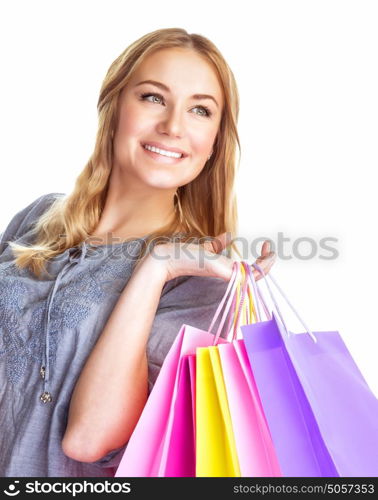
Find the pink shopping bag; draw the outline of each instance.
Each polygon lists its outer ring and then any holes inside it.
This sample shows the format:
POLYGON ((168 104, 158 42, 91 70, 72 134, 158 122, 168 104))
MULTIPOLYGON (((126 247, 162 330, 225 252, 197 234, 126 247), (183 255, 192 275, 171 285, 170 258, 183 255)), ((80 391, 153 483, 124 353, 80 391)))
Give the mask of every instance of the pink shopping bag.
POLYGON ((178 381, 178 388, 176 401, 173 410, 173 420, 169 439, 167 457, 165 467, 165 476, 170 477, 195 477, 195 355, 186 355, 182 357, 178 381))
POLYGON ((267 477, 282 476, 275 450, 251 369, 243 340, 238 339, 229 344, 222 344, 218 346, 224 378, 238 456, 241 476, 246 477, 267 477))
MULTIPOLYGON (((176 432, 178 421, 175 411, 180 408, 180 403, 176 406, 178 400, 179 384, 179 375, 181 371, 181 365, 185 356, 190 355, 194 356, 197 347, 207 347, 213 345, 216 341, 220 344, 228 342, 220 337, 221 330, 229 312, 230 302, 229 299, 216 334, 183 324, 166 357, 141 415, 128 443, 114 477, 163 477, 180 469, 181 471, 186 467, 184 463, 172 468, 174 458, 179 461, 183 458, 179 450, 176 454, 173 447, 172 431, 176 432)), ((218 317, 223 306, 230 293, 232 298, 238 283, 240 266, 235 262, 231 279, 212 321, 212 326, 218 317)), ((180 428, 185 429, 190 420, 186 417, 180 428)), ((193 371, 194 364, 192 359, 189 363, 189 368, 193 371)), ((192 459, 185 457, 185 463, 191 463, 192 459)), ((195 409, 192 407, 192 414, 195 415, 195 409)), ((191 391, 193 395, 193 384, 191 391)))

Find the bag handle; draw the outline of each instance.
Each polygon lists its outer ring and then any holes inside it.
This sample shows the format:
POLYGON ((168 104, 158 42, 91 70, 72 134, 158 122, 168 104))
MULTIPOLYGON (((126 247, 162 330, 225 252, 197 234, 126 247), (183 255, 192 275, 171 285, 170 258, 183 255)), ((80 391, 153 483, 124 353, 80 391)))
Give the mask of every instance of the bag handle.
MULTIPOLYGON (((230 341, 230 336, 232 329, 230 329, 231 323, 234 321, 233 333, 231 339, 234 340, 238 327, 237 320, 238 322, 242 311, 247 290, 247 286, 244 269, 239 261, 235 261, 233 265, 233 270, 232 275, 225 293, 217 309, 208 330, 209 334, 219 316, 223 306, 227 300, 217 332, 214 337, 213 345, 216 345, 218 341, 226 319, 228 316, 227 333, 226 338, 230 341), (239 291, 241 284, 243 287, 240 300, 237 300, 239 295, 239 291)), ((248 297, 252 303, 253 297, 249 292, 248 297)), ((247 309, 248 314, 251 312, 247 309)))
MULTIPOLYGON (((242 290, 240 298, 238 301, 236 313, 234 321, 232 340, 236 339, 240 321, 241 315, 246 298, 247 290, 248 288, 248 298, 250 297, 250 291, 248 287, 248 282, 243 264, 239 263, 241 275, 241 280, 238 287, 237 291, 239 295, 240 283, 242 284, 242 290)), ((227 339, 230 333, 230 330, 228 330, 227 339)))
POLYGON ((257 298, 254 302, 257 308, 256 314, 257 318, 256 318, 258 322, 261 322, 260 301, 263 306, 265 315, 268 321, 272 319, 272 318, 268 308, 262 295, 258 287, 250 266, 247 261, 242 261, 242 264, 246 272, 247 278, 250 284, 252 291, 253 297, 257 298))
POLYGON ((215 344, 215 340, 219 338, 220 332, 225 320, 226 316, 231 305, 230 299, 233 299, 237 283, 238 283, 239 265, 237 261, 233 262, 232 275, 230 279, 225 293, 218 306, 210 325, 207 330, 210 334, 213 327, 219 316, 225 302, 226 302, 228 295, 230 295, 230 297, 228 300, 216 334, 214 340, 213 345, 215 344))
MULTIPOLYGON (((241 301, 240 292, 240 279, 236 288, 235 293, 233 297, 231 307, 230 305, 230 310, 235 312, 239 310, 239 307, 241 311, 242 310, 244 305, 242 299, 241 301)), ((229 314, 229 318, 228 323, 226 329, 227 334, 226 337, 228 339, 230 334, 231 326, 232 322, 235 326, 236 320, 236 315, 234 314, 229 314)))
POLYGON ((271 315, 258 287, 256 287, 255 280, 250 278, 251 269, 247 262, 241 261, 235 261, 233 265, 232 274, 225 293, 216 311, 207 332, 212 333, 212 329, 220 314, 223 307, 224 307, 223 315, 216 334, 213 341, 213 346, 218 342, 223 326, 228 315, 228 323, 226 329, 226 336, 227 340, 234 340, 237 336, 241 315, 243 312, 243 306, 246 310, 246 324, 253 323, 253 315, 256 321, 261 321, 260 302, 263 306, 266 317, 270 320, 271 315), (254 301, 254 295, 259 296, 260 300, 254 301), (231 325, 233 322, 233 332, 231 338, 231 325), (242 288, 242 292, 240 294, 240 288, 242 288), (245 300, 247 294, 248 301, 245 300), (227 299, 226 307, 224 306, 227 299))
POLYGON ((245 295, 246 290, 240 294, 240 288, 243 288, 243 284, 245 280, 245 273, 243 265, 241 271, 243 275, 242 278, 242 282, 238 283, 237 289, 233 299, 231 307, 231 311, 235 311, 234 315, 230 314, 228 324, 226 330, 229 333, 225 336, 228 338, 230 334, 231 328, 231 323, 233 323, 233 332, 232 341, 237 337, 238 323, 238 316, 240 319, 243 315, 243 320, 241 318, 240 321, 246 321, 244 324, 248 324, 253 322, 253 314, 256 318, 256 312, 255 307, 253 301, 253 297, 249 288, 248 290, 247 297, 243 298, 243 295, 245 295))
POLYGON ((225 319, 229 316, 229 319, 226 331, 226 338, 229 342, 234 340, 237 330, 237 326, 236 321, 240 317, 240 313, 243 306, 245 297, 246 289, 241 263, 239 261, 235 261, 234 265, 236 265, 237 272, 236 274, 234 283, 224 311, 223 316, 216 335, 213 342, 213 345, 216 345, 219 339, 225 319), (243 285, 241 299, 237 301, 239 290, 242 283, 243 285), (234 328, 229 329, 233 319, 234 319, 234 328), (232 336, 230 335, 233 330, 232 336))
POLYGON ((250 272, 249 266, 245 261, 241 261, 240 264, 243 277, 243 287, 242 296, 240 300, 240 307, 234 321, 234 330, 232 339, 235 340, 237 337, 237 332, 240 325, 240 321, 241 315, 244 311, 243 307, 246 306, 245 323, 243 324, 250 324, 256 321, 261 321, 261 316, 259 307, 260 305, 258 299, 255 303, 254 297, 258 294, 260 297, 261 302, 264 308, 265 313, 268 319, 271 319, 271 316, 259 289, 256 288, 255 280, 251 280, 248 271, 250 272))
MULTIPOLYGON (((253 323, 253 317, 258 321, 258 314, 256 310, 252 289, 253 289, 253 285, 246 272, 244 263, 242 261, 237 263, 240 272, 240 276, 237 284, 235 293, 231 293, 225 310, 224 317, 227 315, 231 308, 231 312, 226 330, 226 337, 228 341, 232 341, 236 339, 240 323, 244 320, 244 324, 248 324, 253 323), (233 326, 231 329, 231 324, 233 321, 233 326), (240 287, 243 290, 240 292, 240 287)), ((270 320, 271 318, 263 298, 260 293, 260 297, 267 315, 270 320)), ((221 329, 220 325, 214 343, 218 342, 221 329)), ((222 327, 223 325, 223 317, 222 319, 222 327)), ((258 301, 256 306, 259 306, 258 301)))
MULTIPOLYGON (((238 293, 237 298, 239 299, 238 304, 240 308, 240 321, 244 321, 244 324, 248 324, 253 323, 254 317, 256 321, 258 316, 256 309, 253 298, 253 295, 251 287, 251 283, 249 279, 242 261, 241 262, 241 269, 244 281, 247 281, 247 287, 245 299, 242 303, 242 300, 240 290, 240 284, 238 287, 238 293)), ((236 324, 236 316, 234 322, 234 338, 236 338, 237 330, 239 325, 236 324)))
MULTIPOLYGON (((271 274, 271 272, 267 275, 266 276, 264 272, 258 264, 254 263, 251 265, 256 268, 263 277, 268 289, 271 298, 281 320, 288 336, 292 335, 291 334, 286 326, 281 313, 279 309, 278 305, 268 283, 267 276, 269 277, 272 281, 283 297, 289 306, 295 314, 301 323, 304 327, 307 333, 308 333, 315 343, 317 343, 317 339, 313 333, 307 326, 296 310, 290 302, 286 295, 279 286, 278 284, 271 274)), ((254 279, 252 271, 249 275, 253 281, 254 279)), ((258 288, 257 282, 255 283, 257 288, 258 288)))

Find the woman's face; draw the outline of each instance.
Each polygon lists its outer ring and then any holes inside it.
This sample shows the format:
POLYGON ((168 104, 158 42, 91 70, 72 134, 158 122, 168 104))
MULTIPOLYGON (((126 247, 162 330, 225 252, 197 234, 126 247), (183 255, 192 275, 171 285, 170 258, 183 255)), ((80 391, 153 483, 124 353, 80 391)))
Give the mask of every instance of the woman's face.
POLYGON ((151 187, 175 190, 179 186, 189 183, 201 172, 213 147, 220 123, 223 105, 222 91, 214 71, 210 65, 194 51, 187 49, 171 48, 159 50, 145 59, 122 92, 120 98, 120 110, 118 126, 114 138, 114 161, 116 166, 122 170, 123 177, 138 180, 151 187), (152 146, 156 143, 163 150, 178 149, 184 152, 184 156, 179 159, 145 149, 145 144, 152 146), (140 83, 146 80, 152 80, 157 83, 140 83))

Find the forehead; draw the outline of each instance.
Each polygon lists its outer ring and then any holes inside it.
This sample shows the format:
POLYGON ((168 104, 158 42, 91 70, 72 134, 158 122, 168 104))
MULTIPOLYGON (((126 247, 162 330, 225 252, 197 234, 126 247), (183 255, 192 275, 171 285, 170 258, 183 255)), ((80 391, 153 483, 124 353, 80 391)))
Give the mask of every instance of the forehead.
POLYGON ((218 102, 222 102, 222 91, 217 74, 211 64, 203 57, 195 51, 190 49, 174 48, 161 49, 147 56, 142 62, 134 73, 130 81, 130 85, 134 85, 143 80, 156 80, 165 84, 170 88, 173 94, 177 89, 192 94, 212 94, 217 98, 218 102))

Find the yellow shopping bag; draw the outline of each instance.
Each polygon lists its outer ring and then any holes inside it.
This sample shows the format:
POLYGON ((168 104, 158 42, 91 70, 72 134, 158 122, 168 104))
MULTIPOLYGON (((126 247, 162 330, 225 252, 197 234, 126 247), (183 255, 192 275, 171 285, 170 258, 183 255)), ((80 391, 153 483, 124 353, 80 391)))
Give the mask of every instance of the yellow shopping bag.
MULTIPOLYGON (((220 357, 217 345, 207 347, 197 347, 196 352, 196 477, 240 477, 241 475, 231 417, 228 404, 225 382, 223 376, 220 357)), ((244 267, 240 266, 241 280, 238 284, 235 295, 236 302, 231 317, 235 336, 239 324, 250 324, 256 316, 252 293, 249 287, 243 301, 241 291, 246 277, 244 267), (235 313, 239 310, 239 315, 235 313)))
POLYGON ((196 477, 241 477, 234 436, 218 349, 217 345, 208 347, 197 347, 196 352, 196 477))

